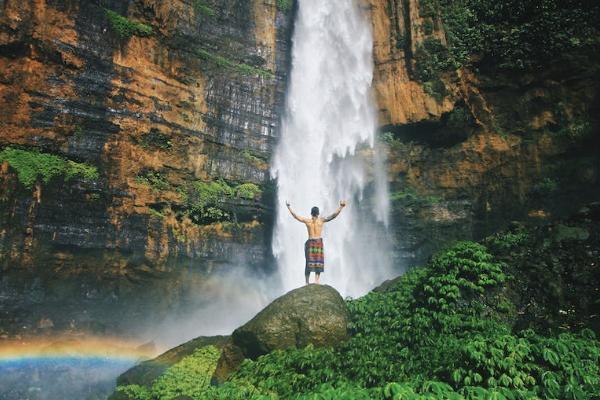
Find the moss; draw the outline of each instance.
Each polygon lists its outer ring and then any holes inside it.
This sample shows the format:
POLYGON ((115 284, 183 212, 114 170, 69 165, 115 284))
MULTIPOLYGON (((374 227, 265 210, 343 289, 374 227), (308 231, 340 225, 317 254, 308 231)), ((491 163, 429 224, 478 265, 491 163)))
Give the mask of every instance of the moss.
POLYGON ((434 80, 423 83, 423 88, 426 94, 434 98, 437 102, 441 103, 448 94, 445 84, 439 79, 434 79, 434 80))
POLYGON ((207 16, 211 17, 216 15, 216 13, 214 9, 207 5, 204 1, 200 0, 194 0, 193 3, 193 8, 196 14, 204 15, 207 16))
POLYGON ((0 151, 0 162, 7 162, 16 171, 18 179, 25 187, 30 188, 39 180, 46 184, 50 182, 54 177, 63 176, 67 180, 77 177, 87 180, 93 181, 99 179, 99 174, 96 167, 66 159, 51 154, 30 150, 26 150, 8 147, 0 151))
POLYGON ((133 35, 140 36, 150 36, 153 32, 152 27, 143 23, 136 22, 132 21, 125 17, 109 9, 105 9, 106 15, 110 23, 112 29, 121 39, 125 39, 129 38, 133 35))
POLYGON ((392 192, 390 195, 390 201, 408 205, 412 204, 423 205, 431 205, 439 203, 442 199, 440 197, 429 195, 431 196, 424 196, 417 193, 414 189, 409 187, 405 190, 392 192))
POLYGON ((150 388, 138 385, 123 385, 116 388, 117 392, 124 394, 131 399, 142 400, 152 400, 157 399, 166 400, 170 400, 178 398, 203 398, 210 384, 210 380, 215 370, 221 351, 214 346, 207 346, 196 349, 193 354, 189 355, 170 367, 160 376, 153 382, 150 388))
POLYGON ((170 137, 162 133, 156 129, 151 129, 150 132, 142 136, 140 140, 140 144, 145 148, 159 148, 165 150, 169 150, 172 146, 172 142, 170 137))
POLYGON ((186 204, 184 212, 197 224, 206 224, 230 221, 235 210, 231 207, 236 199, 250 200, 254 200, 262 195, 262 190, 258 185, 248 182, 233 186, 221 179, 207 182, 203 181, 197 181, 187 190, 178 188, 182 201, 186 204))
POLYGON ((84 129, 79 125, 77 125, 73 128, 72 132, 73 136, 78 140, 79 140, 83 137, 84 133, 84 129))
POLYGON ((164 176, 158 172, 154 171, 145 171, 136 176, 136 182, 146 185, 152 188, 153 190, 158 192, 168 190, 172 187, 171 186, 164 176))
POLYGON ((249 151, 245 149, 242 153, 244 160, 255 167, 259 169, 265 169, 267 168, 267 164, 264 159, 258 157, 249 151))
POLYGON ((292 10, 293 6, 293 0, 277 0, 277 7, 279 11, 284 12, 288 12, 292 10))
POLYGON ((244 75, 258 75, 264 78, 272 79, 276 76, 270 71, 262 68, 255 67, 244 63, 238 63, 231 60, 220 55, 218 55, 202 49, 198 50, 198 55, 203 59, 211 62, 223 68, 235 71, 244 75))
POLYGON ((253 200, 260 196, 262 192, 259 186, 253 183, 245 183, 236 187, 236 196, 242 199, 253 200))

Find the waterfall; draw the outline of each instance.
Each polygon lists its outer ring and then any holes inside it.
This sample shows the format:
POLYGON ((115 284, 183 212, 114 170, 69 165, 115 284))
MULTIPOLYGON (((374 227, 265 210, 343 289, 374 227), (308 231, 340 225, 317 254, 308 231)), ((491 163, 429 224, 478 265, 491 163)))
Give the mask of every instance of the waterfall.
POLYGON ((323 235, 325 246, 325 272, 321 278, 322 282, 333 286, 344 295, 357 296, 372 288, 391 273, 386 228, 388 222, 389 204, 383 160, 375 140, 377 116, 371 90, 373 71, 371 24, 367 15, 355 0, 299 0, 292 46, 292 67, 286 102, 286 111, 282 121, 281 137, 275 152, 271 173, 278 183, 276 218, 273 241, 273 253, 277 260, 283 286, 287 291, 304 283, 304 243, 307 237, 305 226, 292 218, 284 206, 287 199, 296 213, 309 218, 311 206, 318 206, 323 217, 333 213, 342 199, 347 200, 348 205, 337 218, 326 224, 323 235))

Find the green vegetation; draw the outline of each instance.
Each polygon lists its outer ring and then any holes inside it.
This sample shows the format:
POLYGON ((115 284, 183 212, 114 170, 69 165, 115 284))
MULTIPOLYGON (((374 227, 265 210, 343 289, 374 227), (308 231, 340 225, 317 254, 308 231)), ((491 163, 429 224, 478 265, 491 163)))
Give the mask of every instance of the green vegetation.
POLYGON ((266 162, 263 158, 258 157, 248 150, 243 150, 242 155, 245 161, 257 168, 261 169, 265 169, 268 167, 266 162))
POLYGON ((264 78, 273 79, 275 76, 271 71, 261 68, 249 65, 249 64, 235 62, 231 60, 220 55, 215 54, 205 50, 201 49, 197 51, 200 57, 205 60, 213 63, 220 67, 234 71, 244 75, 258 75, 264 78))
POLYGON ((576 0, 568 2, 557 0, 542 0, 534 2, 526 2, 514 0, 466 0, 462 1, 440 0, 422 0, 420 4, 420 14, 425 17, 442 16, 448 40, 449 59, 452 64, 457 66, 470 62, 472 54, 479 54, 483 62, 504 69, 524 69, 540 67, 550 62, 566 57, 574 51, 580 52, 597 50, 600 43, 599 27, 600 15, 600 3, 576 0))
POLYGON ((424 205, 431 205, 439 203, 441 200, 441 198, 434 196, 425 196, 418 194, 413 188, 409 187, 405 190, 399 191, 395 191, 390 194, 390 201, 395 202, 401 203, 404 205, 410 205, 414 204, 423 206, 424 205))
POLYGON ((143 23, 136 22, 132 21, 125 17, 109 9, 105 9, 106 15, 110 23, 112 29, 121 39, 125 39, 129 38, 133 35, 140 36, 150 36, 153 32, 152 27, 143 23))
POLYGON ((141 147, 150 148, 159 148, 164 150, 168 150, 172 148, 172 143, 171 138, 167 135, 153 128, 150 132, 142 136, 140 140, 141 147))
POLYGON ((165 191, 171 189, 171 186, 167 180, 163 175, 158 172, 149 170, 141 173, 136 177, 136 182, 143 184, 148 186, 157 192, 165 191))
POLYGON ((119 386, 117 390, 137 400, 170 400, 178 398, 180 396, 189 396, 193 398, 200 398, 208 385, 216 366, 217 361, 220 355, 220 350, 213 346, 207 346, 195 350, 193 354, 184 358, 180 361, 167 369, 159 378, 155 380, 151 388, 148 388, 137 385, 119 386))
MULTIPOLYGON (((384 291, 372 292, 362 298, 347 301, 351 314, 351 339, 337 348, 307 348, 272 352, 253 361, 246 359, 235 374, 222 386, 185 391, 193 399, 490 399, 592 399, 600 396, 600 343, 591 329, 582 329, 578 332, 549 331, 545 334, 535 331, 532 326, 521 329, 513 325, 516 314, 515 305, 505 287, 518 284, 509 272, 510 267, 496 258, 484 245, 471 242, 459 242, 434 256, 428 266, 409 271, 384 291)), ((512 253, 530 239, 525 232, 516 231, 511 234, 498 235, 491 240, 512 253)), ((118 389, 141 393, 140 399, 170 398, 159 392, 155 383, 150 390, 137 387, 118 389)), ((179 369, 178 381, 185 382, 198 375, 193 367, 179 369)), ((216 362, 216 354, 205 358, 206 362, 216 362)), ((198 378, 198 382, 207 386, 207 379, 198 378)), ((185 383, 177 393, 184 393, 185 383)))
POLYGON ((221 179, 207 182, 201 181, 196 181, 189 190, 179 190, 183 200, 186 204, 186 213, 195 223, 202 224, 227 221, 231 220, 233 211, 231 205, 232 202, 237 199, 248 200, 254 200, 262 195, 262 191, 258 185, 248 182, 233 186, 221 179))
POLYGON ((236 187, 236 196, 241 199, 253 200, 260 196, 262 192, 258 185, 251 183, 245 183, 236 187))
POLYGON ((216 15, 216 13, 214 9, 207 5, 204 1, 200 0, 193 0, 193 8, 196 14, 199 14, 211 17, 216 15))
POLYGON ((97 168, 86 164, 64 159, 58 156, 33 150, 24 150, 11 147, 7 147, 0 152, 0 162, 6 162, 16 171, 18 179, 25 187, 30 188, 39 180, 47 185, 54 177, 63 176, 67 181, 77 177, 90 181, 98 180, 99 176, 97 168))
POLYGON ((286 12, 290 12, 293 7, 293 0, 277 0, 277 7, 279 11, 286 12))

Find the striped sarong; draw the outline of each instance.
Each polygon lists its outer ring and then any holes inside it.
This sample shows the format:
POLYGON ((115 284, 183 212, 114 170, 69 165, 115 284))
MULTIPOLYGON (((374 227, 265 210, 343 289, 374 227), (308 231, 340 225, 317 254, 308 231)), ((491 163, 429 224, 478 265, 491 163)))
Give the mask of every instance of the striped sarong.
POLYGON ((324 271, 324 250, 322 237, 317 239, 308 239, 305 244, 305 257, 306 259, 305 274, 309 274, 310 272, 321 273, 324 271))

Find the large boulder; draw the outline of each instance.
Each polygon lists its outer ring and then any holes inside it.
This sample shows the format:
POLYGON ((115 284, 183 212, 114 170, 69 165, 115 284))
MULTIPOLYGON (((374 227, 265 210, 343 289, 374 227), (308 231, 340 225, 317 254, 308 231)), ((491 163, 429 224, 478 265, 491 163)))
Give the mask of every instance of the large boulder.
POLYGON ((309 344, 316 346, 335 346, 348 338, 349 311, 341 295, 332 287, 325 285, 309 285, 291 291, 274 301, 247 323, 234 331, 229 341, 224 347, 213 378, 213 383, 221 383, 235 370, 245 358, 255 359, 276 349, 301 348, 309 344))

